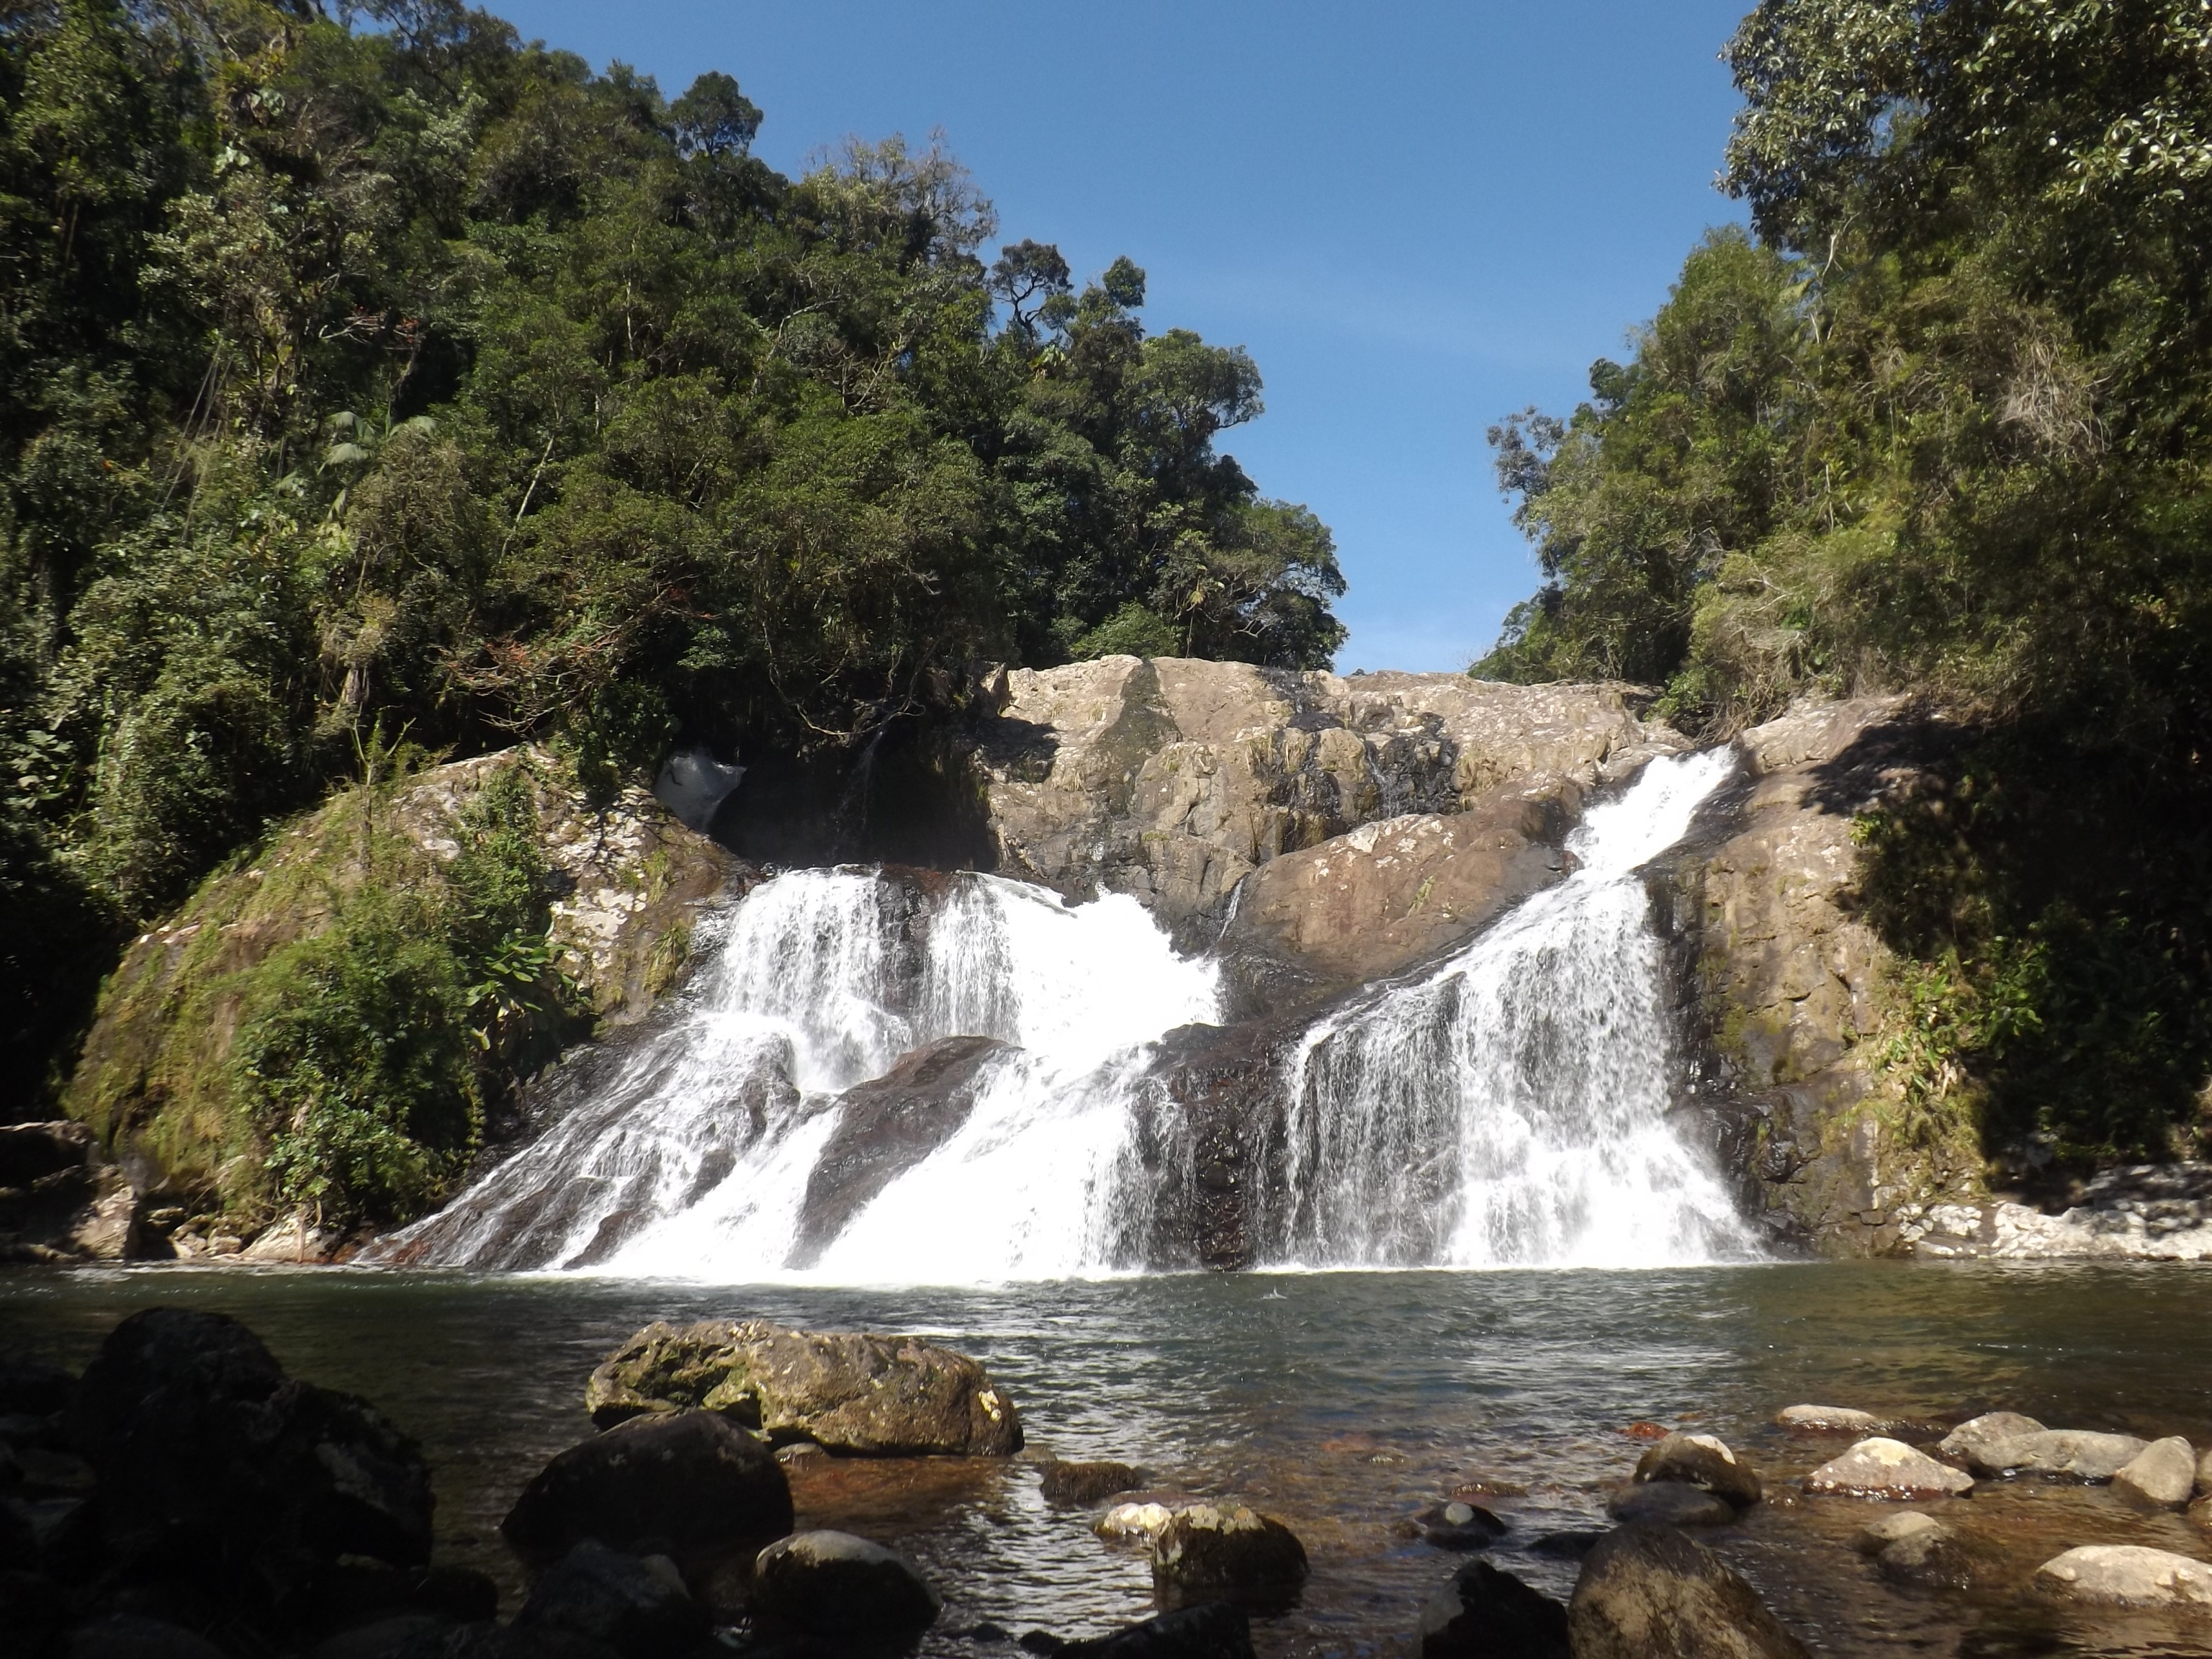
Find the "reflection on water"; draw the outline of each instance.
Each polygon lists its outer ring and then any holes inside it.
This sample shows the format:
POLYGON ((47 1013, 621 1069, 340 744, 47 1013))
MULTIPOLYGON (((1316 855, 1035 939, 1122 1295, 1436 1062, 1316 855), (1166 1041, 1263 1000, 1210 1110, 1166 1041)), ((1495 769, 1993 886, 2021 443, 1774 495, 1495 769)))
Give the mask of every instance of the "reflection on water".
MULTIPOLYGON (((368 1395, 422 1442, 437 1473, 441 1550, 515 1585, 495 1529, 509 1501, 548 1455, 588 1435, 582 1381, 603 1352, 649 1319, 758 1316, 805 1326, 919 1331, 979 1357, 1016 1395, 1037 1451, 1139 1462, 1171 1484, 1242 1495, 1289 1522, 1306 1540, 1316 1572, 1302 1607, 1258 1632, 1266 1655, 1406 1655, 1420 1604, 1453 1561, 1399 1530, 1413 1512, 1462 1482, 1525 1486, 1527 1497, 1491 1500, 1515 1527, 1492 1559, 1562 1595, 1573 1568, 1526 1552, 1547 1530, 1603 1524, 1599 1483, 1626 1474, 1639 1448, 1620 1431, 1638 1418, 1707 1427, 1747 1452, 1776 1488, 1835 1449, 1772 1430, 1771 1413, 1801 1400, 1936 1417, 2008 1407, 2063 1425, 2212 1438, 2212 1268, 2178 1265, 1902 1267, 1870 1264, 1602 1273, 1394 1273, 1180 1277, 965 1289, 872 1290, 368 1273, 126 1271, 0 1274, 0 1346, 80 1363, 123 1313, 158 1301, 217 1309, 246 1320, 296 1374, 368 1395)), ((1888 1587, 1847 1546, 1869 1505, 1778 1498, 1710 1538, 1820 1651, 1841 1655, 2208 1652, 2212 1630, 2152 1620, 2072 1626, 2037 1610, 2023 1591, 2035 1562, 2075 1543, 2142 1542, 2212 1557, 2212 1537, 2180 1518, 2131 1515, 2100 1489, 1987 1485, 1951 1516, 1966 1532, 2012 1539, 2015 1571, 1975 1597, 1888 1587)), ((949 1610, 928 1651, 975 1653, 946 1634, 982 1620, 1079 1635, 1150 1611, 1144 1558, 1091 1538, 1084 1513, 1048 1510, 1025 1465, 833 1462, 817 1456, 793 1468, 803 1523, 843 1525, 908 1549, 945 1593, 949 1610)))

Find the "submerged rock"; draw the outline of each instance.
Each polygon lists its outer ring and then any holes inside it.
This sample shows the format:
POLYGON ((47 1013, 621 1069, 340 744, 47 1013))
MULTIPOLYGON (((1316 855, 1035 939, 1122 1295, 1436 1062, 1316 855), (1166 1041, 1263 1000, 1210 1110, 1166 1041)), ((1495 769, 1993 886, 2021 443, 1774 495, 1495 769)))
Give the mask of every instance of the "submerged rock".
POLYGON ((1661 1481, 1648 1483, 1631 1483, 1612 1494, 1607 1504, 1607 1516, 1620 1522, 1646 1522, 1680 1527, 1723 1526, 1735 1522, 1738 1513, 1731 1504, 1711 1492, 1681 1482, 1661 1481))
POLYGON ((1923 1513, 1908 1511, 1885 1516, 1863 1528, 1853 1542, 1861 1553, 1873 1556, 1881 1574, 1898 1582, 1962 1589, 1973 1575, 1974 1559, 1954 1528, 1923 1513))
POLYGON ((1940 1443, 1939 1450, 1973 1466, 1977 1457, 1992 1445, 2025 1435, 2044 1432, 2045 1425, 2037 1420, 2017 1413, 2001 1411, 1981 1414, 1954 1428, 1940 1443))
POLYGON ((1961 1495, 1971 1491, 1974 1483, 1969 1476, 1901 1442, 1881 1436, 1861 1441, 1843 1455, 1817 1468, 1805 1477, 1804 1489, 1810 1493, 1890 1500, 1914 1500, 1961 1495))
POLYGON ((1175 1513, 1158 1534, 1153 1545, 1154 1589, 1163 1606, 1170 1608, 1222 1598, 1261 1607, 1285 1605, 1297 1595, 1310 1571, 1304 1545, 1284 1523, 1241 1505, 1221 1505, 1198 1504, 1175 1513))
POLYGON ((1073 1507, 1089 1507, 1118 1493, 1136 1490, 1145 1484, 1144 1472, 1132 1466, 1111 1461, 1066 1462, 1054 1460, 1041 1466, 1041 1493, 1048 1503, 1073 1507))
POLYGON ((604 1644, 628 1659, 654 1659, 704 1639, 711 1627, 708 1612, 691 1598, 675 1565, 665 1556, 640 1557, 619 1553, 586 1538, 541 1576, 514 1621, 516 1631, 559 1631, 604 1644))
POLYGON ((681 1328, 657 1322, 640 1332, 600 1364, 586 1385, 586 1407, 602 1427, 641 1415, 702 1408, 765 1433, 772 1442, 812 1441, 830 1451, 856 1455, 1010 1455, 1024 1444, 1019 1415, 1012 1401, 975 1360, 909 1337, 800 1332, 760 1321, 708 1321, 681 1328))
POLYGON ((1762 1488, 1759 1475, 1719 1438, 1711 1435, 1671 1433, 1645 1452, 1638 1463, 1634 1479, 1638 1482, 1676 1482, 1698 1487, 1741 1509, 1760 1501, 1762 1488))
POLYGON ((898 1553, 866 1539, 839 1531, 817 1529, 781 1539, 764 1548, 757 1559, 751 1607, 757 1620, 822 1636, 881 1639, 914 1634, 933 1624, 942 1607, 938 1595, 915 1568, 898 1553))
POLYGON ((1566 1607, 1486 1561, 1474 1560, 1463 1566, 1425 1604, 1419 1628, 1421 1659, 1570 1659, 1570 1644, 1566 1607))
POLYGON ((2039 1589, 2066 1601, 2085 1604, 2133 1607, 2212 1607, 2212 1565, 2170 1552, 2139 1546, 2088 1546, 2069 1550, 2038 1568, 2033 1582, 2039 1589))
POLYGON ((1609 1533, 1586 1557, 1568 1610, 1573 1659, 1810 1659, 1804 1646, 1780 1624, 1749 1583, 1679 1531, 1634 1523, 1609 1533))
POLYGON ((2146 1449, 2146 1443, 2133 1436, 2089 1431, 2045 1430, 1986 1442, 1966 1453, 1968 1466, 1979 1474, 1997 1474, 2024 1472, 2067 1477, 2092 1484, 2108 1481, 2146 1449))
POLYGON ((790 1530, 793 1511, 785 1472, 765 1445, 735 1424, 714 1413, 692 1412, 629 1421, 557 1455, 528 1485, 501 1525, 501 1534, 526 1559, 550 1564, 587 1539, 631 1555, 669 1555, 686 1574, 711 1570, 730 1554, 790 1530))
POLYGON ((2151 1443, 2113 1474, 2112 1485, 2114 1495, 2147 1510, 2181 1510, 2188 1505, 2196 1483, 2197 1460, 2188 1440, 2172 1436, 2151 1443))

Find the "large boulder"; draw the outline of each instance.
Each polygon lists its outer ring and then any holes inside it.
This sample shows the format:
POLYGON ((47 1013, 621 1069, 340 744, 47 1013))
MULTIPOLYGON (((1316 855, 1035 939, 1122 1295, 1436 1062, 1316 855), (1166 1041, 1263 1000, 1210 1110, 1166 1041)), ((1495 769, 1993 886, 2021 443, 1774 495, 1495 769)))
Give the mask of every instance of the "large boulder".
POLYGON ((760 1321, 708 1321, 681 1328, 658 1322, 638 1333, 596 1368, 586 1387, 586 1405, 602 1427, 641 1415, 703 1409, 763 1432, 773 1443, 812 1442, 836 1454, 879 1456, 936 1455, 1009 1455, 1024 1444, 1019 1415, 1012 1401, 975 1360, 910 1337, 800 1332, 760 1321))
POLYGON ((1781 1625, 1749 1583, 1680 1532, 1660 1527, 1629 1524, 1609 1534, 1585 1558, 1569 1608, 1569 1631, 1574 1659, 1810 1659, 1803 1644, 1781 1625))
POLYGON ((1977 1474, 1993 1475, 2017 1473, 2033 1473, 2094 1483, 2109 1481, 2147 1449, 2147 1443, 2133 1436, 2090 1431, 2045 1430, 1983 1443, 1966 1452, 1966 1462, 1977 1474))
POLYGON ((1424 1609, 1419 1628, 1420 1659, 1570 1659, 1567 1608, 1510 1574, 1480 1559, 1468 1562, 1431 1598, 1424 1609))
POLYGON ((1803 1486, 1808 1493, 1899 1501, 1924 1500, 1967 1493, 1974 1485, 1971 1477, 1901 1442, 1883 1437, 1870 1437, 1806 1475, 1803 1486))
POLYGON ((2172 1553, 2142 1546, 2087 1546, 2069 1550, 2039 1566, 2033 1579, 2038 1589, 2063 1601, 2088 1605, 2130 1607, 2212 1607, 2212 1565, 2172 1553))
POLYGON ((1686 1484, 1709 1492, 1739 1509, 1759 1502, 1763 1488, 1757 1473, 1719 1438, 1711 1435, 1670 1433, 1645 1451, 1638 1464, 1634 1477, 1638 1483, 1665 1482, 1686 1484))
POLYGON ((941 1611, 941 1601, 925 1578, 902 1555, 870 1540, 836 1530, 817 1530, 785 1537, 763 1550, 757 1559, 751 1603, 754 1619, 768 1626, 829 1637, 878 1640, 911 1635, 930 1626, 941 1611))
POLYGON ((518 1631, 565 1632, 605 1644, 627 1659, 657 1659, 702 1641, 711 1629, 708 1613, 691 1598, 675 1565, 664 1556, 641 1557, 619 1553, 586 1538, 540 1577, 514 1621, 518 1631))
POLYGON ((1309 1576, 1310 1567, 1304 1547, 1286 1525, 1243 1505, 1201 1503, 1175 1512, 1154 1539, 1152 1565, 1156 1596, 1166 1609, 1218 1599, 1264 1609, 1283 1606, 1293 1600, 1309 1576))
POLYGON ((2188 1441, 2177 1436, 2154 1442, 2118 1471, 2112 1478, 2113 1494, 2136 1506, 2153 1510, 2185 1509, 2190 1502, 2196 1483, 2197 1459, 2188 1441))
POLYGON ((587 1539, 632 1555, 668 1555, 688 1577, 714 1571, 737 1552, 757 1549, 763 1541, 789 1531, 794 1513, 784 1469, 767 1447, 730 1419, 711 1412, 687 1412, 628 1421, 556 1456, 527 1486, 500 1526, 505 1539, 526 1560, 550 1565, 587 1539))

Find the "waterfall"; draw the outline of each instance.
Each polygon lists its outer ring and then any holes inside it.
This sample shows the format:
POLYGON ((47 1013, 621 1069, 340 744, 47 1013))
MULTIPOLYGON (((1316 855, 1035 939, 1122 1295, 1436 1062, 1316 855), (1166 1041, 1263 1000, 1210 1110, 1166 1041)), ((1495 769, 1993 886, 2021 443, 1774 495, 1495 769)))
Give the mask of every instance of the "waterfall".
MULTIPOLYGON (((1131 1267, 1146 1261, 1160 1150, 1139 1128, 1163 1117, 1160 1036, 1221 1016, 1216 964, 1177 956, 1152 918, 1125 896, 1072 906, 1041 889, 992 876, 841 868, 790 872, 760 885, 707 929, 707 959, 674 1012, 584 1063, 547 1130, 440 1212, 385 1241, 374 1258, 394 1262, 757 1280, 801 1270, 840 1282, 963 1282, 1131 1267)), ((1275 1112, 1256 1137, 1267 1172, 1253 1221, 1260 1257, 1288 1265, 1644 1265, 1753 1254, 1717 1173, 1668 1118, 1681 1090, 1660 951, 1638 868, 1677 841, 1734 762, 1720 751, 1654 761, 1621 797, 1595 807, 1569 842, 1574 870, 1424 973, 1366 988, 1312 1023, 1285 1058, 1275 1112)))

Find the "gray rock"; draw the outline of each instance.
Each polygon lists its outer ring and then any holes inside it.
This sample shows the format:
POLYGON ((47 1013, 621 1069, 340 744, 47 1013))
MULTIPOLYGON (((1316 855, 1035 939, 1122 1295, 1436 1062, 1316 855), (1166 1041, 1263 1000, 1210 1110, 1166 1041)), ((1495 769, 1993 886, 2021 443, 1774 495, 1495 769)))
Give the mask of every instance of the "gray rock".
POLYGON ((669 1555, 687 1575, 710 1571, 735 1552, 757 1548, 762 1540, 789 1531, 793 1516, 789 1489, 782 1468, 765 1445, 718 1413, 694 1412, 627 1422, 555 1457, 526 1487, 501 1525, 501 1534, 525 1559, 550 1565, 587 1538, 628 1553, 669 1555))
POLYGON ((1157 1598, 1168 1609, 1221 1598, 1261 1609, 1287 1605, 1301 1589, 1310 1571, 1303 1543, 1285 1525, 1243 1506, 1201 1503, 1174 1513, 1153 1543, 1153 1577, 1157 1598))
POLYGON ((1759 1475, 1716 1436, 1683 1433, 1670 1433, 1648 1449, 1638 1462, 1634 1477, 1638 1482, 1678 1482, 1700 1487, 1740 1509, 1759 1502, 1763 1492, 1759 1475))
POLYGON ((1878 1569, 1884 1577, 1896 1582, 1932 1588, 1965 1589, 1973 1580, 1979 1560, 1953 1529, 1932 1520, 1925 1526, 1911 1529, 1887 1541, 1874 1556, 1878 1569))
POLYGON ((1716 1558, 1676 1530, 1633 1523, 1613 1530, 1585 1559, 1569 1608, 1569 1632, 1574 1659, 1809 1659, 1806 1648, 1780 1624, 1749 1584, 1716 1558))
POLYGON ((1854 1540, 1854 1547, 1863 1554, 1877 1555, 1893 1543, 1926 1532, 1948 1533, 1949 1529, 1934 1518, 1918 1511, 1909 1510, 1884 1515, 1862 1529, 1854 1540))
POLYGON ((1817 1468, 1805 1477, 1804 1488, 1809 1493, 1889 1500, 1917 1500, 1960 1495, 1972 1491, 1972 1479, 1899 1441, 1875 1436, 1860 1442, 1841 1455, 1817 1468))
POLYGON ((1802 1404, 1784 1407, 1774 1419, 1778 1426, 1797 1431, 1814 1433, 1850 1433, 1862 1435, 1879 1433, 1891 1426, 1887 1421, 1862 1410, 1842 1407, 1802 1404))
POLYGON ((1992 1474, 2024 1472, 2067 1477, 2090 1483, 2107 1481, 2145 1450, 2147 1443, 2132 1436, 2087 1431, 2045 1430, 1987 1443, 1968 1452, 1966 1461, 1977 1474, 1992 1474))
POLYGON ((1681 1482, 1662 1481, 1649 1483, 1631 1483, 1611 1495, 1607 1505, 1607 1516, 1620 1522, 1646 1522, 1681 1527, 1732 1525, 1738 1512, 1727 1501, 1707 1491, 1681 1482))
POLYGON ((1982 1414, 1958 1425, 1942 1440, 1938 1449, 1948 1456, 1958 1458, 1973 1467, 1977 1455, 1991 1445, 2022 1436, 2044 1431, 2044 1424, 2018 1413, 2001 1411, 1982 1414))
POLYGON ((1248 1613, 1232 1603, 1216 1601, 1200 1604, 1147 1620, 1104 1637, 1063 1644, 1052 1651, 1060 1659, 1254 1659, 1248 1613))
POLYGON ((899 1554, 870 1540, 838 1531, 821 1530, 798 1534, 775 1541, 760 1553, 756 1563, 752 1608, 757 1620, 812 1634, 860 1639, 895 1638, 920 1632, 933 1623, 942 1607, 939 1597, 921 1574, 899 1554))
POLYGON ((2197 1460, 2189 1442, 2179 1437, 2170 1437, 2153 1443, 2113 1474, 2112 1482, 2114 1495, 2136 1506, 2152 1510, 2184 1509, 2188 1505, 2195 1486, 2197 1460))
POLYGON ((1090 1507, 1119 1493, 1133 1491, 1146 1484, 1144 1472, 1132 1466, 1112 1461, 1067 1462, 1055 1460, 1041 1466, 1041 1493, 1048 1503, 1073 1507, 1090 1507))
POLYGON ((1462 1551, 1482 1549, 1505 1534, 1507 1524, 1490 1510, 1457 1499, 1431 1506, 1419 1516, 1424 1540, 1438 1548, 1462 1551))
POLYGON ((707 1611, 691 1598, 674 1563, 664 1556, 641 1557, 619 1553, 586 1538, 541 1576, 514 1621, 517 1630, 564 1632, 605 1644, 629 1659, 648 1659, 681 1650, 706 1638, 711 1625, 707 1611))
POLYGON ((222 1650, 190 1630, 163 1620, 131 1615, 114 1615, 80 1626, 69 1633, 64 1650, 69 1659, 224 1659, 222 1650))
POLYGON ((2033 1578, 2037 1588, 2062 1600, 2083 1604, 2132 1607, 2212 1607, 2212 1565, 2172 1553, 2141 1546, 2088 1546, 2069 1550, 2039 1566, 2033 1578))
POLYGON ((1466 1564, 1425 1605, 1419 1629, 1420 1659, 1571 1659, 1566 1607, 1511 1575, 1480 1559, 1466 1564))

